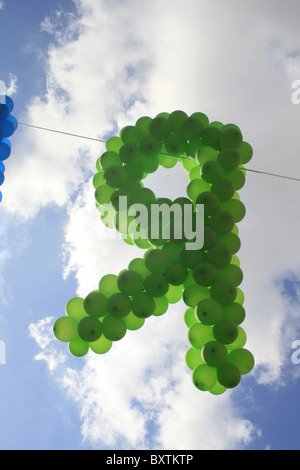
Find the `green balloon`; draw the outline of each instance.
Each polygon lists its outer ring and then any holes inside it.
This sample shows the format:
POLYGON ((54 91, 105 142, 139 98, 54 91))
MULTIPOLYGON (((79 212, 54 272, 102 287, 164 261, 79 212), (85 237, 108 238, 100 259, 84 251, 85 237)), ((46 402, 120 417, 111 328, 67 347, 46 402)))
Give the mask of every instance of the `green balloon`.
POLYGON ((167 312, 169 305, 168 301, 165 296, 161 296, 163 297, 155 298, 154 297, 155 305, 155 309, 152 315, 155 316, 160 316, 167 312))
POLYGON ((111 295, 108 300, 107 303, 107 309, 109 314, 114 317, 119 318, 126 317, 124 316, 128 315, 131 309, 131 300, 128 296, 123 293, 119 292, 121 293, 116 293, 111 295))
MULTIPOLYGON (((193 201, 196 201, 199 196, 203 193, 209 191, 209 183, 204 182, 200 177, 200 172, 197 178, 191 180, 187 187, 187 194, 189 198, 193 201)), ((199 172, 199 167, 198 170, 199 172)))
POLYGON ((104 276, 100 279, 99 286, 99 291, 103 294, 108 298, 113 294, 119 292, 120 292, 118 286, 118 276, 114 274, 108 274, 104 276))
POLYGON ((188 349, 185 355, 185 360, 186 364, 189 369, 193 370, 198 366, 201 364, 204 364, 201 354, 201 351, 198 349, 191 347, 193 348, 188 349))
POLYGON ((205 299, 198 303, 195 309, 195 314, 197 318, 201 323, 205 325, 212 326, 221 319, 223 312, 221 306, 215 301, 211 299, 205 299))
POLYGON ((238 368, 233 364, 229 363, 225 363, 220 366, 217 370, 217 378, 218 382, 226 388, 231 389, 235 387, 239 384, 241 379, 241 375, 238 368))
POLYGON ((89 350, 89 344, 85 341, 78 337, 70 341, 69 346, 69 350, 72 355, 76 357, 82 357, 86 355, 89 350))
POLYGON ((209 124, 209 120, 207 116, 203 113, 199 112, 196 112, 192 114, 191 117, 196 117, 202 121, 204 128, 207 128, 209 124))
POLYGON ((238 286, 242 283, 243 279, 243 273, 241 269, 237 266, 233 264, 229 264, 229 265, 219 270, 218 280, 228 279, 231 282, 237 287, 238 286))
POLYGON ((208 182, 209 183, 213 183, 218 180, 224 176, 224 170, 220 163, 216 161, 207 161, 202 165, 201 170, 201 175, 204 181, 208 182))
POLYGON ((220 209, 221 203, 217 195, 212 192, 202 192, 196 199, 196 204, 203 204, 204 206, 204 215, 206 216, 210 216, 217 212, 220 209))
POLYGON ((221 150, 218 156, 218 161, 225 171, 232 170, 236 169, 240 164, 241 162, 241 158, 239 153, 237 149, 233 148, 226 148, 222 150, 221 150))
POLYGON ((202 121, 202 120, 195 116, 186 118, 182 123, 181 126, 180 131, 184 138, 190 141, 199 139, 201 136, 204 130, 204 125, 202 121))
POLYGON ((195 308, 193 308, 189 307, 185 312, 184 317, 184 321, 186 326, 189 328, 193 325, 197 323, 198 323, 198 321, 195 315, 195 308))
POLYGON ((108 339, 102 334, 100 338, 97 340, 91 343, 89 343, 89 346, 92 351, 97 354, 103 354, 107 352, 111 349, 112 345, 112 341, 108 339))
POLYGON ((140 154, 139 146, 137 144, 131 143, 127 143, 122 146, 119 152, 119 155, 123 163, 134 163, 138 161, 140 154))
POLYGON ((175 243, 171 242, 167 242, 162 248, 162 251, 166 253, 168 257, 170 263, 176 262, 180 262, 180 256, 182 251, 184 247, 184 245, 182 245, 175 243))
POLYGON ((239 237, 235 233, 231 232, 221 235, 219 235, 218 239, 220 244, 228 248, 232 254, 233 254, 237 253, 240 249, 241 245, 241 241, 239 237))
POLYGON ((248 350, 244 348, 237 348, 239 349, 235 349, 230 352, 228 358, 228 362, 234 364, 239 370, 242 376, 243 375, 250 373, 254 367, 255 362, 252 353, 248 350))
POLYGON ((117 280, 119 290, 124 294, 132 296, 134 296, 141 292, 143 288, 143 280, 142 276, 133 270, 125 270, 123 273, 118 276, 118 282, 117 280))
POLYGON ((108 314, 103 320, 102 322, 103 334, 108 340, 113 341, 118 341, 122 339, 125 335, 127 330, 126 327, 125 321, 121 318, 114 317, 108 314))
MULTIPOLYGON (((144 172, 144 171, 142 167, 139 163, 127 163, 122 167, 126 174, 127 181, 130 180, 135 180, 140 181, 142 178, 143 180, 144 172)), ((123 185, 126 184, 126 181, 125 181, 123 185)))
POLYGON ((195 282, 201 286, 208 287, 210 286, 217 280, 218 276, 218 271, 216 267, 212 264, 208 262, 201 262, 194 267, 193 272, 193 278, 195 282))
POLYGON ((196 367, 193 371, 192 375, 192 379, 194 384, 199 390, 204 391, 208 391, 214 387, 216 385, 217 381, 217 373, 215 368, 211 367, 206 364, 200 364, 200 365, 196 367))
POLYGON ((226 201, 222 202, 221 206, 221 210, 230 213, 234 221, 234 223, 238 223, 239 222, 245 217, 246 209, 243 203, 239 200, 235 199, 233 199, 226 201))
POLYGON ((224 280, 218 280, 214 283, 210 289, 210 297, 221 305, 226 305, 230 304, 235 301, 235 300, 237 296, 237 289, 235 285, 227 279, 222 279, 224 280))
POLYGON ((130 312, 127 316, 123 318, 124 321, 127 329, 130 330, 134 331, 139 329, 143 326, 145 322, 145 318, 142 318, 137 316, 132 312, 130 312))
POLYGON ((204 147, 200 148, 195 157, 198 164, 198 165, 202 165, 207 162, 210 161, 217 161, 218 157, 218 153, 216 149, 212 147, 208 146, 202 146, 204 147))
POLYGON ((150 272, 146 266, 145 261, 143 258, 135 258, 130 262, 128 266, 128 270, 137 272, 142 278, 144 280, 150 273, 150 272))
POLYGON ((219 237, 216 231, 211 228, 212 227, 206 226, 204 228, 204 239, 203 250, 207 251, 217 245, 219 237))
POLYGON ((220 395, 226 392, 227 389, 217 381, 216 385, 211 389, 209 391, 210 394, 215 395, 220 395))
POLYGON ((115 166, 110 166, 104 173, 104 179, 107 185, 113 188, 120 188, 125 182, 127 178, 126 172, 125 171, 123 167, 115 166))
POLYGON ((225 178, 221 178, 213 183, 211 187, 211 191, 218 196, 218 197, 220 201, 224 201, 232 198, 235 192, 235 188, 232 182, 229 180, 225 178))
POLYGON ((174 110, 169 116, 169 121, 171 129, 172 132, 180 134, 181 127, 183 122, 188 118, 188 116, 184 111, 180 110, 174 110))
POLYGON ((103 185, 105 183, 104 180, 104 173, 102 170, 100 171, 94 175, 92 182, 95 189, 99 186, 103 185))
POLYGON ((188 271, 186 267, 181 263, 178 261, 176 261, 172 263, 167 267, 165 274, 167 280, 171 285, 178 286, 183 285, 184 281, 187 279, 188 271))
POLYGON ((142 136, 141 132, 138 127, 134 126, 126 126, 121 130, 120 135, 121 138, 125 145, 126 144, 139 144, 140 141, 142 136))
POLYGON ((180 258, 180 262, 187 268, 191 269, 193 268, 198 264, 205 259, 205 255, 204 250, 189 250, 184 248, 181 252, 180 258))
POLYGON ((228 345, 236 340, 238 336, 238 328, 236 324, 232 321, 228 319, 222 319, 216 323, 213 327, 213 334, 216 341, 220 342, 220 343, 228 345))
POLYGON ((149 174, 153 173, 158 169, 160 162, 158 156, 152 156, 150 157, 146 155, 142 154, 141 154, 138 161, 139 164, 145 173, 149 174))
POLYGON ((143 319, 147 318, 151 316, 155 310, 155 302, 153 298, 148 294, 144 292, 139 292, 132 300, 132 304, 131 306, 133 314, 138 317, 143 319))
POLYGON ((228 357, 228 352, 225 346, 221 343, 217 341, 210 341, 204 345, 201 351, 203 361, 208 365, 212 367, 218 367, 225 363, 228 357))
POLYGON ((243 328, 239 326, 237 326, 238 332, 237 337, 234 342, 231 343, 227 345, 228 349, 231 350, 242 348, 243 348, 246 343, 247 339, 246 333, 245 332, 243 328))
POLYGON ((169 289, 169 284, 166 279, 164 275, 162 274, 151 273, 145 280, 144 284, 145 290, 149 295, 154 297, 157 298, 165 296, 169 289))
POLYGON ((160 141, 154 137, 150 135, 145 135, 147 136, 143 136, 140 142, 140 151, 146 155, 149 156, 153 156, 159 154, 161 151, 162 145, 160 141))
POLYGON ((164 140, 170 135, 171 131, 171 127, 168 119, 164 117, 160 116, 161 117, 157 117, 152 120, 149 126, 149 128, 151 135, 160 141, 164 140))
POLYGON ((202 134, 202 139, 204 146, 207 146, 212 147, 217 150, 221 149, 220 148, 220 137, 221 133, 219 129, 214 126, 212 126, 205 129, 202 134))
POLYGON ((78 327, 78 334, 79 336, 83 341, 90 342, 96 341, 101 335, 102 333, 102 324, 97 318, 89 316, 84 318, 79 322, 78 327))
POLYGON ((212 264, 215 268, 220 269, 224 268, 230 264, 232 257, 232 255, 230 251, 226 246, 219 244, 207 250, 206 258, 205 258, 208 263, 212 264))
POLYGON ((178 134, 170 134, 165 141, 165 148, 167 153, 172 156, 179 156, 185 153, 186 142, 184 138, 178 134))
POLYGON ((112 151, 116 153, 118 153, 123 144, 123 142, 121 138, 117 136, 112 136, 114 137, 109 138, 106 143, 106 147, 107 151, 112 151))
POLYGON ((199 285, 195 283, 192 283, 185 287, 183 293, 183 300, 184 302, 187 306, 195 308, 197 304, 206 298, 209 298, 209 291, 207 287, 204 287, 199 285))
POLYGON ((236 191, 240 190, 244 185, 245 183, 245 176, 243 172, 239 169, 235 169, 233 170, 225 171, 224 175, 223 177, 228 180, 231 181, 236 191))
POLYGON ((104 171, 113 166, 122 166, 122 160, 117 152, 111 151, 106 151, 101 155, 100 160, 101 169, 104 170, 104 171))
POLYGON ((97 318, 105 316, 107 312, 107 300, 106 296, 98 291, 93 291, 87 295, 84 301, 84 308, 88 315, 92 316, 97 318))
POLYGON ((250 144, 246 142, 242 142, 240 146, 239 145, 238 150, 241 156, 241 162, 243 165, 248 163, 252 158, 253 154, 253 149, 250 144))
POLYGON ((106 185, 102 185, 98 187, 97 187, 95 191, 95 200, 96 200, 98 204, 109 204, 110 202, 111 197, 114 192, 114 188, 110 187, 109 187, 106 185))
POLYGON ((69 317, 73 319, 78 323, 83 318, 88 315, 85 310, 84 307, 84 299, 80 297, 74 297, 69 300, 66 305, 65 309, 68 316, 69 317))
POLYGON ((68 342, 74 339, 77 335, 77 323, 73 318, 66 316, 57 319, 54 324, 53 329, 54 336, 60 341, 63 342, 68 342))
POLYGON ((188 339, 191 345, 196 348, 201 350, 204 345, 208 342, 214 340, 212 329, 211 327, 203 324, 197 323, 192 325, 189 329, 188 334, 188 339))
POLYGON ((160 153, 157 158, 158 160, 159 165, 164 168, 173 168, 178 162, 178 158, 169 155, 164 153, 165 148, 164 150, 163 148, 161 155, 160 153))
POLYGON ((137 120, 135 125, 137 129, 141 132, 142 136, 147 135, 149 134, 150 130, 150 123, 152 122, 152 118, 148 116, 143 116, 137 120))
POLYGON ((220 145, 221 149, 230 148, 237 148, 241 145, 243 141, 243 137, 240 130, 236 127, 235 126, 230 127, 224 126, 222 130, 221 129, 220 140, 220 145))
POLYGON ((243 306, 239 303, 235 302, 234 303, 222 307, 223 313, 222 319, 228 319, 232 321, 237 325, 240 325, 245 319, 245 310, 243 306))
POLYGON ((230 232, 233 228, 235 223, 232 214, 227 211, 223 210, 219 210, 211 216, 209 223, 209 225, 212 229, 216 231, 218 235, 222 235, 230 232))
POLYGON ((182 286, 170 285, 169 286, 168 292, 165 295, 166 298, 169 303, 172 304, 179 302, 182 298, 182 292, 183 288, 182 286))
MULTIPOLYGON (((190 141, 186 143, 186 148, 185 153, 189 156, 195 159, 197 154, 203 147, 202 139, 198 139, 196 140, 190 141)), ((190 170, 196 167, 192 166, 194 167, 190 167, 190 170)), ((197 161, 194 162, 197 164, 197 161)))
POLYGON ((158 249, 153 249, 148 251, 145 255, 145 264, 148 270, 152 273, 157 274, 161 274, 165 273, 169 264, 169 259, 165 251, 158 249))

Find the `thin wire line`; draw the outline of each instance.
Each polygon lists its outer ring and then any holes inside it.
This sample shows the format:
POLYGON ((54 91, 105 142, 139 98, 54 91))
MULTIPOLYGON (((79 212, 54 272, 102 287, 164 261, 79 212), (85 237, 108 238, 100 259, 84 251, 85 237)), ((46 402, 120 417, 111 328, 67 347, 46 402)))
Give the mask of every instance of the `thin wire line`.
MULTIPOLYGON (((20 125, 28 127, 47 131, 61 134, 88 140, 95 141, 103 143, 106 143, 106 141, 101 139, 84 136, 56 130, 38 126, 18 122, 17 124, 20 125)), ((242 167, 241 169, 246 171, 253 172, 270 176, 296 181, 300 182, 300 179, 287 176, 280 175, 262 171, 251 169, 246 168, 242 167)), ((176 156, 165 153, 162 152, 161 154, 175 158, 179 158, 188 160, 192 161, 196 161, 191 157, 176 156)))
POLYGON ((20 125, 32 128, 48 131, 61 134, 67 135, 84 139, 106 143, 106 141, 104 140, 99 139, 81 135, 68 133, 69 132, 64 132, 52 129, 42 127, 18 122, 17 124, 20 125))

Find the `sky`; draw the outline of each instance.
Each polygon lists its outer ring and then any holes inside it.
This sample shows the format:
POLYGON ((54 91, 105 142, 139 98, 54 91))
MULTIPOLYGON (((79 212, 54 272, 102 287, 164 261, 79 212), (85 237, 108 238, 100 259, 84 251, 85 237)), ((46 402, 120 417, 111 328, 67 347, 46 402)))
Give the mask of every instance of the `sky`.
MULTIPOLYGON (((293 360, 293 342, 300 340, 300 274, 298 201, 300 193, 299 182, 247 171, 246 185, 239 192, 248 212, 238 226, 242 244, 239 255, 244 278, 241 288, 245 296, 247 349, 252 351, 257 365, 238 387, 220 396, 213 396, 195 389, 183 357, 189 346, 183 317, 187 306, 181 301, 172 305, 163 317, 150 317, 141 330, 130 332, 105 355, 98 356, 91 351, 83 358, 71 357, 66 345, 53 338, 52 327, 55 319, 65 314, 65 304, 74 296, 84 297, 96 288, 102 275, 121 272, 134 257, 141 257, 142 251, 108 235, 95 208, 93 181, 96 161, 105 150, 105 143, 19 126, 12 138, 12 156, 7 160, 0 209, 0 339, 5 348, 5 363, 0 365, 0 449, 5 450, 155 449, 194 450, 299 450, 298 423, 300 383, 300 364, 293 360)), ((138 118, 181 109, 188 114, 198 111, 205 113, 211 121, 237 124, 255 152, 248 169, 300 178, 300 105, 292 99, 294 82, 300 79, 300 40, 298 22, 300 7, 299 1, 259 0, 210 0, 152 0, 60 0, 5 0, 0 3, 1 59, 0 76, 15 104, 13 114, 19 122, 105 140, 118 133, 121 128, 135 123, 138 118)), ((160 169, 146 180, 157 196, 173 198, 186 195, 187 174, 178 163, 173 169, 160 169)))

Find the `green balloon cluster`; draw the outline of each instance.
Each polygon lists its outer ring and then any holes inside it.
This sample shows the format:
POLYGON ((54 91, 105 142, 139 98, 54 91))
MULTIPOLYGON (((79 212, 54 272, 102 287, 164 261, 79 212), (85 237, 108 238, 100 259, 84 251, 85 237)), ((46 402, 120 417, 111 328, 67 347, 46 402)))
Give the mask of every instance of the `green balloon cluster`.
POLYGON ((246 334, 241 325, 245 318, 244 296, 240 286, 243 275, 237 255, 241 245, 237 224, 245 217, 245 206, 240 200, 238 192, 245 184, 245 172, 243 165, 251 160, 253 152, 251 147, 244 139, 237 125, 211 122, 205 114, 197 112, 189 116, 183 111, 177 110, 171 113, 161 113, 153 118, 146 116, 139 118, 135 124, 124 127, 117 136, 111 137, 106 143, 106 149, 96 162, 97 172, 93 178, 96 206, 105 225, 118 231, 125 242, 145 250, 144 256, 132 260, 126 268, 118 274, 107 274, 102 277, 96 289, 88 294, 86 298, 75 297, 67 303, 65 316, 56 320, 53 328, 55 337, 62 342, 68 342, 70 352, 75 356, 83 356, 90 350, 98 354, 106 353, 112 346, 113 342, 121 340, 128 330, 139 330, 150 316, 161 316, 168 310, 169 305, 183 300, 187 307, 184 318, 191 347, 186 354, 186 364, 192 371, 192 381, 198 389, 218 395, 238 385, 242 375, 250 372, 254 366, 253 355, 245 348, 246 334), (143 180, 150 174, 155 172, 159 167, 171 168, 179 162, 189 174, 188 194, 173 201, 166 198, 158 198, 151 189, 144 187, 143 180), (178 217, 174 214, 167 223, 160 215, 155 217, 152 209, 155 205, 171 207, 176 202, 181 208, 189 206, 193 217, 197 215, 199 204, 204 207, 204 243, 201 249, 191 249, 189 245, 193 240, 185 233, 178 237, 175 230, 178 217), (138 220, 138 216, 131 211, 138 204, 145 208, 147 224, 142 225, 138 220))

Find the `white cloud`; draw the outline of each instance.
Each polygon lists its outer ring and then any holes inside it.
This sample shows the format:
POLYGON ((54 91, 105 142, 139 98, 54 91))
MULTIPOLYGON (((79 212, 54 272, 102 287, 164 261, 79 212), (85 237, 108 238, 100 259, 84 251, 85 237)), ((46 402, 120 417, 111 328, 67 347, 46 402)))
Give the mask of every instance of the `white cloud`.
MULTIPOLYGON (((296 55, 289 54, 298 44, 298 22, 300 6, 298 2, 251 2, 228 1, 220 14, 220 1, 205 1, 140 2, 133 0, 126 3, 88 0, 76 0, 81 19, 71 22, 72 37, 76 30, 79 36, 71 40, 67 32, 49 51, 46 100, 35 99, 24 116, 29 122, 81 134, 102 137, 145 114, 152 116, 161 111, 183 109, 187 112, 203 111, 213 120, 238 123, 256 152, 249 167, 292 176, 300 175, 299 152, 299 109, 291 104, 291 84, 299 70, 296 55)), ((231 448, 247 445, 259 432, 234 406, 234 392, 221 397, 211 397, 196 391, 190 383, 182 360, 187 336, 182 320, 184 306, 178 304, 163 318, 153 319, 141 330, 129 335, 102 359, 90 354, 81 369, 68 368, 65 374, 61 371, 64 385, 80 406, 83 436, 93 442, 114 446, 120 439, 126 448, 147 446, 146 424, 153 419, 159 430, 155 434, 160 448, 231 448), (145 380, 145 370, 150 370, 150 380, 145 380), (142 410, 131 403, 135 399, 142 406, 142 410), (169 384, 176 378, 174 388, 169 384)), ((258 368, 256 374, 258 382, 265 384, 281 384, 283 367, 288 363, 291 339, 297 332, 295 309, 282 294, 281 278, 291 275, 299 277, 300 266, 296 256, 298 243, 298 184, 270 177, 248 173, 246 187, 240 192, 247 209, 247 217, 240 225, 242 247, 239 255, 245 276, 242 288, 245 294, 247 346, 255 355, 258 368)), ((102 274, 119 271, 134 256, 132 248, 110 241, 104 243, 93 205, 90 172, 103 149, 102 145, 86 143, 50 134, 25 131, 16 146, 16 156, 7 187, 10 203, 6 204, 6 210, 30 217, 48 203, 69 207, 69 218, 66 228, 68 263, 66 272, 75 271, 80 293, 92 290, 102 274), (82 192, 73 204, 71 198, 79 187, 82 192)), ((166 181, 177 191, 177 183, 162 177, 155 187, 164 186, 166 181)), ((48 349, 44 348, 43 358, 47 359, 48 349)))
POLYGON ((0 10, 3 10, 5 6, 5 5, 4 1, 1 0, 0 3, 0 10))

